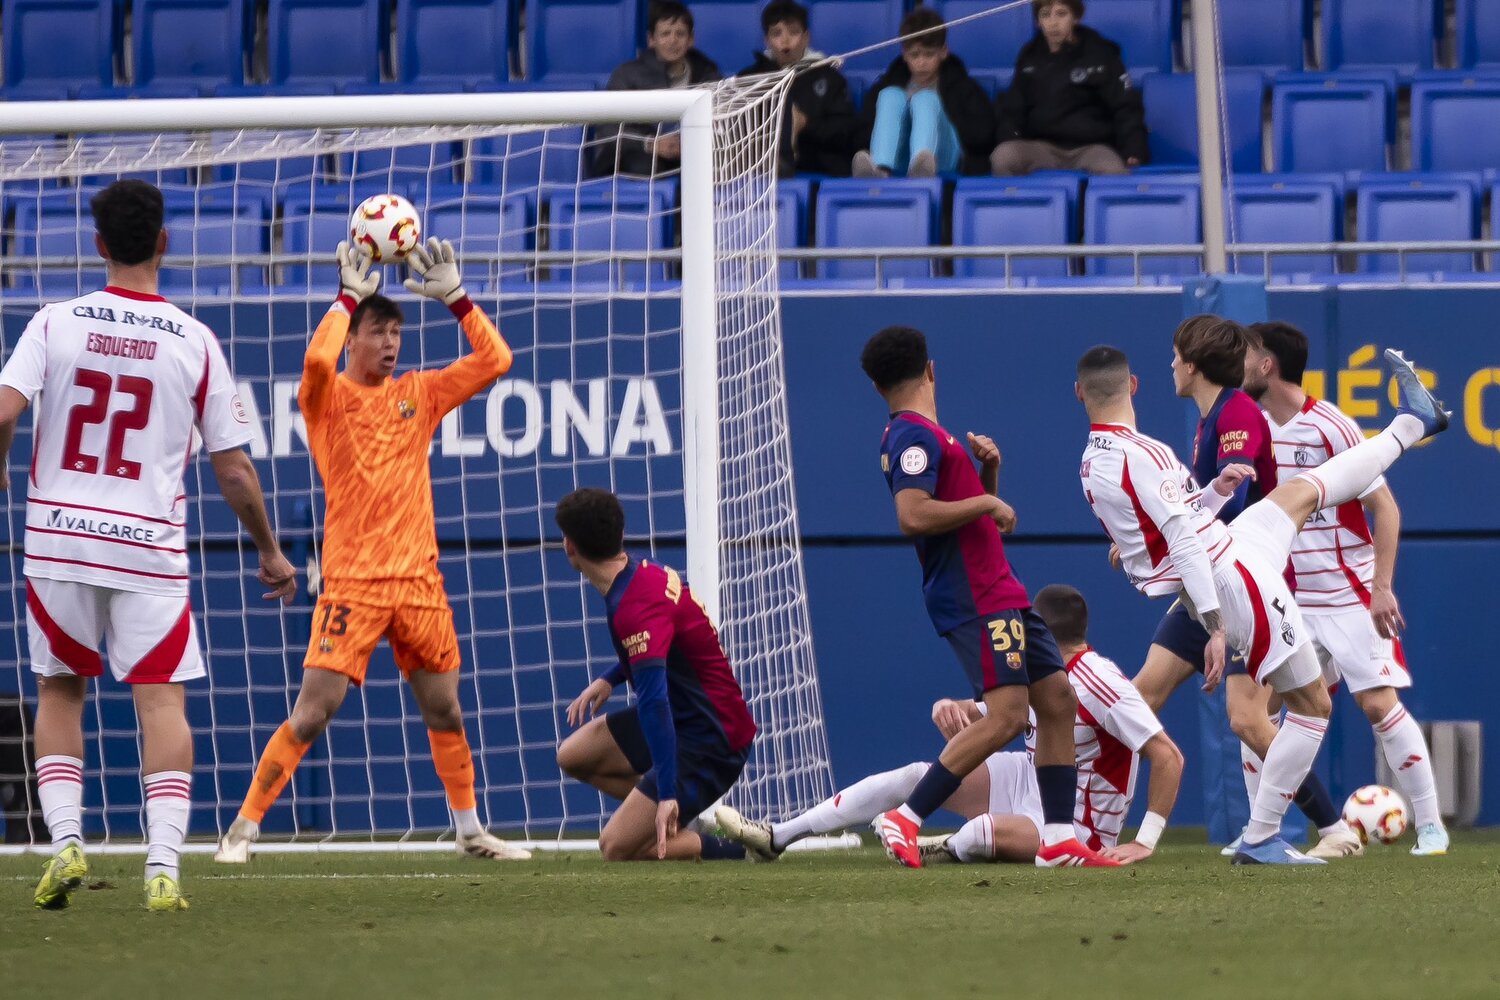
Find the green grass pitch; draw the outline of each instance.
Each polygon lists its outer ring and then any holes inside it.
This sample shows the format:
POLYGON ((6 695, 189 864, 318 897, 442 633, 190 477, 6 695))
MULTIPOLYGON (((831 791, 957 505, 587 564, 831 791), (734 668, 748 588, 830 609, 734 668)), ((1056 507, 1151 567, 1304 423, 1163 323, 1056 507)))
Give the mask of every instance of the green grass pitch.
POLYGON ((877 850, 789 855, 777 864, 605 865, 593 855, 548 853, 526 863, 470 863, 450 856, 260 856, 245 871, 217 867, 204 856, 188 857, 184 881, 193 909, 181 914, 148 914, 142 907, 140 857, 94 856, 89 883, 66 912, 36 912, 30 898, 41 857, 0 857, 0 997, 384 998, 549 997, 733 1000, 880 997, 1153 998, 1500 997, 1500 833, 1462 834, 1447 858, 1411 859, 1404 844, 1316 870, 1234 869, 1210 847, 1172 842, 1147 864, 1119 871, 947 865, 916 872, 899 869, 877 850))

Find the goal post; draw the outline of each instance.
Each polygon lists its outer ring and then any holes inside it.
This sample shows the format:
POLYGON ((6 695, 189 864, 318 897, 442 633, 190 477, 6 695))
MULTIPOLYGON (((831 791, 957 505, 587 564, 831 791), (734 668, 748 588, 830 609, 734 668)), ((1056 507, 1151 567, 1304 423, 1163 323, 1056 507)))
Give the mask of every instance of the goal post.
MULTIPOLYGON (((813 654, 791 467, 777 291, 775 169, 780 109, 790 77, 772 76, 688 90, 13 103, 0 127, 0 198, 8 240, 0 264, 6 349, 36 306, 102 285, 89 238, 88 193, 110 175, 159 177, 170 202, 191 206, 168 226, 175 279, 163 294, 218 332, 260 435, 252 446, 282 538, 303 537, 312 553, 303 586, 316 586, 321 493, 294 405, 303 344, 335 289, 328 282, 338 206, 382 190, 407 190, 431 234, 458 242, 467 286, 516 348, 516 368, 491 389, 444 420, 432 454, 440 547, 467 677, 461 690, 486 820, 499 832, 546 848, 598 830, 609 805, 558 773, 553 757, 567 701, 612 663, 601 601, 562 561, 549 506, 575 485, 607 485, 623 497, 631 546, 679 564, 715 620, 761 732, 732 802, 754 816, 780 819, 834 791, 813 654), (680 135, 680 166, 651 177, 614 180, 590 177, 604 128, 629 123, 680 135), (241 205, 267 205, 264 229, 207 238, 215 196, 241 205), (560 177, 534 159, 567 161, 560 177), (454 163, 439 162, 438 148, 458 150, 454 163)), ((189 689, 189 711, 199 736, 191 835, 206 839, 225 829, 250 781, 253 762, 295 696, 311 613, 310 603, 281 613, 260 603, 239 529, 211 492, 191 503, 194 603, 210 668, 206 690, 189 689)), ((398 840, 409 851, 441 843, 448 817, 415 709, 384 653, 267 819, 267 848, 373 850, 398 840)), ((126 850, 139 838, 138 744, 125 692, 107 678, 91 689, 85 810, 88 839, 126 850)), ((403 348, 401 367, 438 367, 466 351, 448 316, 403 296, 395 267, 382 286, 406 305, 417 349, 403 348)), ((8 496, 9 554, 0 580, 14 618, 15 687, 30 697, 21 574, 20 489, 8 496)))

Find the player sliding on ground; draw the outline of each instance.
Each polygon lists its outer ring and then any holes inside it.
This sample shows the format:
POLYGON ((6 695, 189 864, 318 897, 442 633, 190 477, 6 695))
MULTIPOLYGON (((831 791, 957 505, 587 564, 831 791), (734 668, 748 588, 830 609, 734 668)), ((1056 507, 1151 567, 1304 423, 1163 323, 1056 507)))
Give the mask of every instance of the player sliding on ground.
MULTIPOLYGON (((1087 641, 1087 604, 1073 587, 1052 584, 1037 593, 1034 606, 1058 641, 1079 706, 1075 729, 1078 781, 1073 821, 1079 841, 1124 864, 1150 858, 1178 795, 1184 757, 1134 687, 1112 662, 1094 651, 1087 641), (1142 757, 1151 763, 1147 811, 1134 842, 1119 845, 1119 835, 1134 795, 1138 760, 1142 757)), ((919 838, 923 863, 949 861, 1030 863, 1038 852, 1043 821, 1030 753, 1003 752, 989 755, 984 766, 971 771, 942 807, 969 820, 956 834, 919 838)), ((791 844, 807 836, 826 834, 867 823, 904 801, 931 765, 921 762, 863 779, 797 817, 778 823, 751 822, 729 806, 719 806, 715 816, 727 835, 745 845, 760 860, 775 860, 791 844)), ((947 740, 984 718, 978 701, 944 699, 933 705, 933 722, 947 740)))
POLYGON ((902 533, 913 538, 922 564, 924 597, 935 628, 951 645, 987 715, 957 734, 900 806, 883 814, 876 830, 888 851, 907 867, 922 867, 917 839, 922 822, 958 790, 963 778, 1021 733, 1033 711, 1037 726, 1036 774, 1045 821, 1036 863, 1045 866, 1118 864, 1077 842, 1072 821, 1076 775, 1072 732, 1076 706, 1056 643, 1008 565, 1000 532, 1014 528, 1015 512, 996 495, 1001 455, 991 438, 968 434, 968 450, 937 423, 934 368, 922 332, 895 325, 880 331, 865 344, 860 362, 891 414, 881 442, 881 460, 902 533), (982 464, 977 472, 968 451, 982 464))
POLYGON ((402 310, 393 300, 376 294, 380 278, 369 257, 342 242, 337 249, 341 290, 309 343, 298 400, 327 499, 321 560, 324 586, 318 599, 299 694, 289 719, 275 732, 261 757, 245 801, 214 857, 220 862, 245 863, 262 821, 313 741, 322 734, 353 684, 362 685, 370 655, 383 635, 390 641, 397 665, 410 684, 428 731, 434 763, 455 819, 457 852, 474 858, 525 859, 530 854, 487 833, 478 818, 471 751, 465 737, 458 693, 460 654, 438 560, 428 456, 431 438, 443 417, 510 369, 511 350, 465 291, 451 244, 434 240, 413 250, 407 260, 416 276, 404 282, 410 291, 445 303, 458 320, 474 352, 435 372, 413 371, 393 379, 401 342, 402 310), (348 346, 344 372, 337 373, 338 359, 348 346))
POLYGON ((106 640, 113 677, 130 685, 141 732, 146 829, 146 904, 153 911, 186 909, 179 885, 179 854, 189 823, 192 751, 183 683, 206 675, 189 598, 183 473, 197 433, 209 455, 221 491, 256 545, 267 599, 291 600, 296 576, 271 530, 257 474, 243 447, 253 436, 224 356, 211 331, 158 295, 159 266, 167 247, 162 193, 148 183, 127 179, 111 184, 91 199, 98 251, 107 262, 107 287, 76 299, 42 307, 27 327, 0 375, 0 488, 10 487, 4 465, 18 415, 36 400, 25 543, 28 648, 38 687, 35 744, 39 799, 55 853, 33 895, 37 907, 62 909, 87 874, 82 825, 84 746, 82 719, 89 678, 102 675, 100 640, 106 640))
POLYGON ((1447 428, 1448 416, 1398 351, 1386 351, 1385 360, 1396 380, 1400 398, 1399 413, 1382 433, 1283 483, 1226 527, 1212 515, 1254 470, 1244 465, 1230 465, 1202 492, 1167 446, 1138 432, 1132 399, 1138 384, 1122 351, 1101 345, 1090 350, 1078 362, 1075 392, 1087 410, 1091 428, 1080 471, 1085 496, 1118 550, 1131 583, 1148 596, 1179 596, 1210 635, 1205 650, 1205 689, 1212 690, 1223 679, 1227 644, 1244 651, 1250 677, 1280 693, 1289 712, 1270 746, 1248 825, 1235 864, 1324 864, 1293 849, 1278 835, 1283 814, 1312 764, 1326 731, 1331 705, 1305 623, 1282 575, 1298 531, 1315 511, 1356 499, 1410 446, 1447 428))
POLYGON ((615 667, 589 685, 567 708, 568 723, 579 728, 558 749, 559 769, 622 803, 600 832, 599 847, 606 861, 744 859, 745 849, 737 843, 679 827, 719 800, 740 777, 757 730, 708 615, 676 571, 651 560, 632 558, 624 549, 625 514, 618 499, 606 490, 584 487, 560 499, 554 512, 570 564, 604 595, 610 632, 619 660, 615 667), (594 718, 620 683, 630 682, 637 704, 594 718))

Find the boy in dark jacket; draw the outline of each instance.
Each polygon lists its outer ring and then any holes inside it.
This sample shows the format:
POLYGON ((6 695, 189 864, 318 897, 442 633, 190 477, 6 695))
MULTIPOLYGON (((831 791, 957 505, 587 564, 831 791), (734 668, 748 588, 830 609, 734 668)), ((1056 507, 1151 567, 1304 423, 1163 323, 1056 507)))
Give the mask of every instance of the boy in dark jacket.
POLYGON ((901 56, 892 63, 865 100, 861 124, 862 148, 853 158, 853 174, 858 177, 905 176, 930 177, 940 172, 985 173, 995 140, 995 121, 991 103, 983 88, 969 75, 961 60, 948 52, 942 18, 933 9, 919 6, 901 20, 900 35, 927 32, 903 44, 901 56))
POLYGON ((779 170, 784 177, 798 172, 848 176, 856 118, 846 79, 833 65, 814 66, 826 57, 811 47, 808 9, 794 0, 773 0, 763 10, 761 18, 766 47, 739 76, 756 75, 791 69, 795 71, 782 124, 779 170))
MULTIPOLYGON (((648 25, 648 52, 616 68, 608 81, 607 90, 632 90, 681 88, 721 79, 722 75, 717 64, 693 47, 694 20, 688 8, 676 0, 660 0, 651 7, 648 25)), ((614 173, 648 175, 676 169, 679 165, 681 153, 680 138, 676 133, 659 134, 655 125, 626 124, 622 126, 606 126, 599 129, 600 148, 595 155, 595 173, 602 175, 614 173)))
POLYGON ((997 176, 1020 175, 1043 169, 1076 169, 1095 174, 1122 174, 1150 159, 1140 92, 1132 86, 1118 45, 1079 23, 1084 11, 1084 0, 1031 0, 1039 31, 1019 52, 1012 85, 1000 101, 999 144, 991 156, 992 172, 997 176))

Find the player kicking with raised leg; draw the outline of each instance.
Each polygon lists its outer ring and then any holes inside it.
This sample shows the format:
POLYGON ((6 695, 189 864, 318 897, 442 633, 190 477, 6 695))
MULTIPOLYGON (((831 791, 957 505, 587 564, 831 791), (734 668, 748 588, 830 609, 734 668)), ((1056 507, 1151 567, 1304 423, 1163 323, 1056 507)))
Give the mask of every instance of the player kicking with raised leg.
POLYGON ((107 288, 73 300, 44 306, 28 325, 0 376, 0 489, 10 487, 4 465, 18 416, 41 394, 33 427, 25 541, 27 624, 32 670, 39 675, 35 738, 39 798, 55 851, 33 896, 37 907, 62 909, 87 873, 82 830, 83 756, 82 718, 89 679, 103 674, 100 641, 107 644, 112 675, 131 687, 141 734, 147 841, 145 901, 151 911, 186 909, 179 883, 179 855, 190 816, 192 737, 186 717, 184 682, 206 676, 188 593, 183 472, 197 432, 210 458, 220 490, 256 545, 267 599, 289 600, 296 589, 294 569, 281 552, 270 526, 257 474, 244 449, 252 434, 224 355, 211 331, 158 295, 158 270, 167 247, 162 194, 151 184, 127 179, 110 185, 91 199, 97 249, 107 262, 107 288))
POLYGON ((1036 769, 1045 822, 1036 863, 1043 866, 1084 864, 1109 868, 1118 864, 1077 842, 1072 822, 1076 775, 1072 731, 1076 706, 1055 641, 1008 565, 1000 532, 1014 528, 1015 512, 996 495, 1001 455, 993 440, 970 433, 966 441, 982 468, 977 472, 968 450, 937 423, 934 370, 922 332, 894 325, 875 334, 862 349, 861 364, 891 413, 881 443, 881 460, 903 534, 913 538, 923 569, 923 589, 933 625, 954 650, 987 714, 982 721, 957 734, 902 805, 882 815, 877 831, 887 850, 906 867, 922 867, 917 840, 921 823, 958 789, 963 777, 1020 733, 1028 722, 1028 706, 1037 719, 1036 769))
MULTIPOLYGON (((1356 500, 1318 511, 1298 535, 1291 552, 1292 586, 1328 681, 1342 680, 1369 721, 1406 798, 1412 803, 1418 840, 1411 853, 1422 856, 1446 854, 1450 840, 1440 817, 1430 752, 1420 727, 1400 701, 1396 690, 1412 684, 1400 650, 1399 634, 1405 624, 1392 588, 1401 521, 1400 509, 1382 477, 1356 500), (1373 534, 1366 513, 1374 517, 1373 534)), ((1301 385, 1309 349, 1304 333, 1289 324, 1272 322, 1251 326, 1244 386, 1270 416, 1277 462, 1283 470, 1314 468, 1364 439, 1357 424, 1331 404, 1308 397, 1301 385)), ((1247 775, 1258 775, 1259 759, 1247 760, 1247 775)))
POLYGON ((1120 552, 1125 572, 1146 596, 1178 595, 1211 635, 1205 650, 1205 688, 1212 690, 1224 676, 1226 642, 1246 651, 1249 675, 1280 693, 1289 711, 1266 756, 1262 779, 1235 864, 1321 864, 1290 847, 1278 834, 1282 816, 1320 747, 1331 706, 1300 612, 1282 576, 1296 533, 1314 511, 1358 497, 1410 446, 1447 428, 1448 417, 1399 352, 1386 351, 1386 361, 1397 381, 1401 403, 1398 415, 1382 433, 1283 483, 1226 529, 1212 513, 1253 470, 1248 466, 1230 466, 1206 489, 1198 493, 1187 471, 1164 444, 1137 432, 1132 397, 1138 385, 1124 354, 1113 347, 1095 347, 1079 359, 1076 393, 1088 412, 1091 429, 1080 472, 1086 498, 1120 552))
POLYGON ((434 763, 454 818, 458 854, 498 860, 525 859, 530 854, 487 833, 478 817, 472 754, 465 737, 458 688, 460 653, 439 569, 428 458, 431 438, 444 416, 510 369, 511 350, 464 290, 451 244, 434 239, 410 252, 408 290, 448 305, 474 351, 437 372, 413 371, 393 379, 401 341, 402 312, 396 302, 375 294, 380 278, 368 257, 343 242, 337 247, 341 292, 309 342, 298 400, 327 499, 321 562, 324 586, 317 603, 301 687, 290 717, 273 735, 259 761, 246 799, 214 858, 220 862, 244 863, 259 832, 259 825, 304 756, 342 704, 351 683, 362 684, 370 655, 383 635, 390 641, 397 665, 410 684, 428 731, 434 763), (337 364, 347 345, 346 369, 338 375, 337 364))
POLYGON ((606 490, 584 487, 560 499, 554 512, 570 564, 604 595, 610 634, 619 658, 617 666, 591 684, 567 707, 568 724, 580 728, 558 747, 558 765, 565 773, 622 802, 601 831, 599 847, 606 861, 744 859, 746 850, 739 844, 679 827, 720 799, 740 777, 757 729, 706 612, 676 571, 650 560, 632 558, 624 549, 624 511, 618 499, 606 490), (629 681, 637 704, 594 718, 619 683, 629 681))

